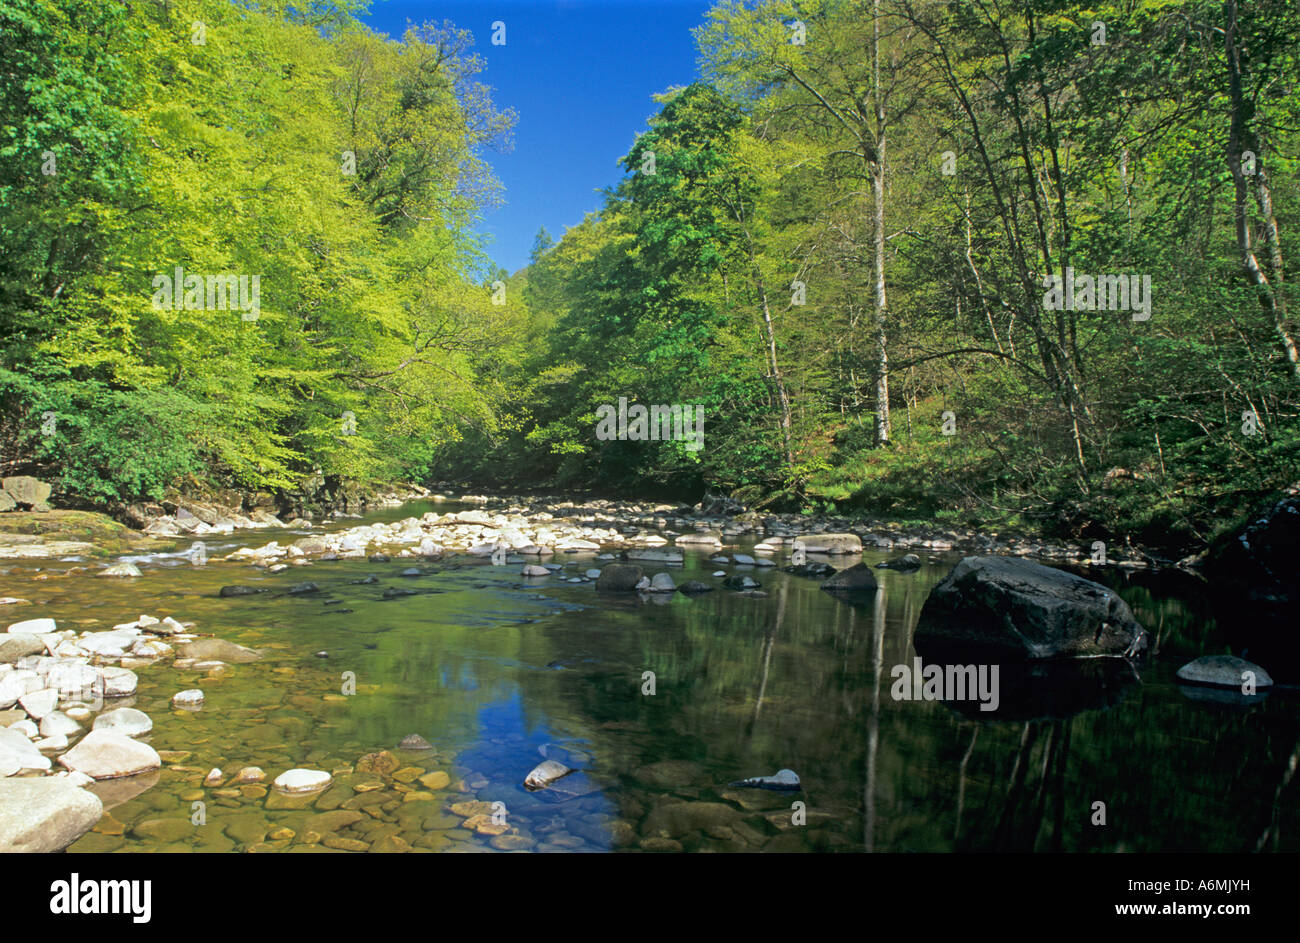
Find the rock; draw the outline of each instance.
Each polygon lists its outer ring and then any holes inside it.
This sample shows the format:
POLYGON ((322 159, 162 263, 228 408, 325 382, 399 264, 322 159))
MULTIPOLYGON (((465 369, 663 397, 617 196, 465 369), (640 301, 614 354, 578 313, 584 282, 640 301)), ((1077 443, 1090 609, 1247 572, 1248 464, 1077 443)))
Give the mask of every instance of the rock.
POLYGON ((153 748, 112 730, 92 730, 77 745, 60 757, 59 763, 68 769, 86 774, 97 780, 119 778, 159 768, 162 762, 153 748))
POLYGON ((820 562, 803 563, 782 568, 784 572, 799 576, 817 578, 829 576, 835 573, 836 569, 828 564, 820 562))
POLYGON ((399 749, 410 750, 429 750, 433 749, 432 745, 421 735, 412 733, 402 738, 397 745, 399 749))
POLYGON ((59 851, 71 844, 92 828, 99 821, 104 808, 99 798, 67 779, 55 777, 0 779, 0 853, 43 853, 59 851))
POLYGON ((273 782, 274 788, 281 792, 293 794, 308 793, 323 789, 330 784, 332 778, 329 773, 323 771, 297 768, 286 771, 279 775, 273 782))
POLYGON ((672 593, 676 591, 676 586, 669 574, 660 572, 654 575, 650 584, 649 591, 653 593, 672 593))
POLYGON ((630 561, 637 561, 676 564, 684 563, 684 553, 679 550, 644 548, 637 548, 626 551, 625 558, 630 561))
POLYGON ((128 696, 135 693, 138 683, 138 679, 135 673, 129 669, 117 667, 105 667, 100 670, 103 696, 107 698, 128 696))
POLYGON ((638 584, 645 577, 640 566, 621 564, 608 564, 602 569, 600 577, 596 580, 595 587, 597 591, 608 592, 631 592, 636 590, 638 584))
POLYGON ((713 591, 714 587, 708 584, 696 580, 692 580, 684 583, 677 587, 678 591, 686 595, 697 595, 713 591))
POLYGON ((56 622, 51 618, 37 618, 14 623, 9 625, 7 631, 9 633, 36 635, 52 633, 57 631, 56 622))
POLYGON ((190 820, 185 818, 168 817, 146 819, 135 824, 131 830, 133 836, 169 845, 180 842, 194 835, 196 826, 192 824, 190 820))
POLYGON ((113 731, 129 737, 137 737, 150 733, 153 727, 151 718, 143 712, 134 708, 122 707, 101 714, 95 718, 92 729, 113 731))
POLYGON ((59 690, 52 688, 48 688, 26 694, 19 698, 18 702, 22 708, 31 717, 39 721, 56 709, 59 698, 59 690))
POLYGON ((918 649, 925 644, 971 645, 1006 651, 1016 656, 1031 658, 1133 654, 1147 646, 1147 635, 1125 602, 1107 587, 1075 575, 1020 558, 987 556, 965 558, 936 586, 924 604, 914 636, 918 649))
POLYGON ((526 777, 523 784, 526 789, 533 791, 544 789, 574 771, 555 760, 546 760, 534 768, 526 777))
POLYGON ((1258 665, 1235 656, 1225 655, 1208 655, 1196 659, 1181 667, 1176 674, 1178 680, 1186 683, 1237 689, 1241 690, 1245 684, 1244 673, 1252 672, 1254 687, 1258 690, 1272 687, 1274 681, 1267 672, 1258 665))
POLYGON ((135 564, 127 562, 120 562, 106 568, 95 575, 99 577, 141 577, 143 574, 135 564))
POLYGON ((836 555, 845 554, 857 554, 862 552, 862 544, 860 538, 854 534, 832 534, 809 535, 796 539, 791 547, 794 552, 803 551, 810 553, 823 553, 836 555))
POLYGON ((418 781, 427 789, 438 791, 445 789, 450 785, 451 781, 449 774, 443 771, 433 771, 418 778, 418 781))
POLYGON ((242 768, 236 773, 233 783, 238 784, 250 784, 262 782, 266 777, 266 773, 259 767, 252 766, 242 768))
POLYGON ((718 535, 709 533, 696 533, 678 536, 673 543, 678 545, 714 547, 720 547, 723 543, 718 535))
POLYGON ((762 584, 747 575, 740 576, 730 576, 723 580, 723 584, 725 588, 737 590, 747 590, 759 588, 762 584))
POLYGON ((177 693, 172 698, 171 702, 173 707, 185 709, 196 709, 204 703, 204 693, 198 689, 189 689, 177 693))
POLYGON ((515 834, 503 834, 490 839, 489 844, 494 848, 504 851, 517 851, 530 849, 537 844, 535 840, 526 836, 515 834))
POLYGON ((225 640, 214 638, 205 638, 187 642, 183 642, 178 645, 179 654, 183 657, 198 660, 217 660, 234 664, 248 663, 258 660, 261 656, 260 652, 225 640))
POLYGON ((18 507, 17 502, 6 492, 0 489, 0 512, 5 512, 13 510, 18 507))
POLYGON ((889 561, 883 562, 877 565, 877 568, 897 570, 898 571, 913 571, 918 569, 922 566, 922 561, 917 555, 909 553, 889 561))
POLYGON ((289 595, 306 595, 318 593, 320 590, 319 586, 313 582, 307 581, 292 585, 287 591, 289 595))
POLYGON ((356 764, 356 771, 366 773, 376 773, 380 775, 388 775, 396 771, 401 766, 401 762, 388 750, 368 754, 361 757, 356 764))
POLYGON ((50 759, 42 755, 25 733, 11 727, 0 730, 0 777, 11 776, 24 769, 47 770, 51 767, 50 759))
POLYGON ((40 638, 34 635, 14 633, 11 630, 11 634, 0 635, 0 663, 6 663, 15 662, 26 655, 39 654, 45 651, 45 644, 40 638))
POLYGON ((733 557, 734 563, 738 565, 755 565, 756 563, 755 558, 749 555, 740 553, 736 553, 733 557))
POLYGON ((521 575, 525 577, 547 577, 551 575, 551 571, 544 567, 530 564, 522 566, 521 575))
POLYGON ((235 597, 253 595, 267 592, 267 589, 243 585, 229 585, 220 588, 218 595, 223 598, 235 597))
POLYGON ((0 488, 11 497, 17 505, 24 506, 31 508, 46 503, 52 491, 52 487, 36 478, 28 476, 12 476, 0 479, 0 488))
POLYGON ((213 767, 204 778, 203 785, 210 788, 220 785, 224 779, 224 775, 221 769, 213 767))
POLYGON ((61 736, 66 737, 80 730, 80 724, 60 711, 53 711, 45 716, 41 721, 39 730, 42 737, 50 738, 61 736))
POLYGON ((782 769, 772 776, 760 776, 733 782, 729 785, 737 787, 757 788, 782 791, 792 791, 801 789, 799 777, 792 770, 782 769))
POLYGON ((838 572, 822 583, 820 588, 833 594, 843 594, 847 595, 877 592, 878 585, 870 568, 865 563, 858 563, 853 566, 838 572))

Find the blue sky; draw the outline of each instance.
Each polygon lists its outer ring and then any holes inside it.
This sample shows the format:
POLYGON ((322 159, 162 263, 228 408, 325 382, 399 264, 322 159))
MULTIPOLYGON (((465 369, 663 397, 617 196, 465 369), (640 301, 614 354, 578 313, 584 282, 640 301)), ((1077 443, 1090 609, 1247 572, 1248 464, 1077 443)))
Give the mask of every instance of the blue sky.
POLYGON ((623 174, 616 161, 624 155, 657 107, 651 96, 672 86, 688 84, 698 76, 695 47, 689 29, 700 24, 712 3, 707 0, 494 0, 487 2, 438 2, 434 0, 373 0, 370 14, 362 18, 373 29, 399 38, 408 23, 450 20, 475 35, 477 53, 487 62, 480 80, 494 89, 493 100, 499 109, 514 108, 518 115, 512 152, 485 154, 504 187, 503 205, 488 214, 480 229, 491 237, 488 254, 512 273, 526 264, 536 231, 544 225, 556 239, 602 203, 598 190, 615 183, 623 174), (491 45, 492 22, 506 23, 506 45, 491 45))

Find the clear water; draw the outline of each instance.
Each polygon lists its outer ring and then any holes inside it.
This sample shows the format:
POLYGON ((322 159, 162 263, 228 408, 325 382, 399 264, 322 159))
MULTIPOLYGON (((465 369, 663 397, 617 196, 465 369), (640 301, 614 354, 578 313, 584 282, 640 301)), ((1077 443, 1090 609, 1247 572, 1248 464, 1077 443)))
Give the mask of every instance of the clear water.
MULTIPOLYGON (((769 596, 755 599, 721 589, 696 598, 598 597, 592 585, 521 578, 518 563, 500 567, 468 557, 426 564, 418 579, 396 575, 411 562, 325 561, 271 575, 244 564, 146 560, 141 580, 93 580, 76 562, 10 566, 1 593, 33 600, 8 620, 49 614, 63 627, 106 628, 145 613, 197 622, 197 631, 258 648, 263 659, 209 673, 155 665, 139 669, 139 693, 129 702, 154 718, 151 745, 168 753, 159 773, 96 785, 107 814, 71 851, 586 851, 629 850, 744 851, 1230 851, 1297 850, 1300 824, 1283 776, 1300 742, 1300 700, 1282 691, 1246 707, 1193 699, 1173 683, 1173 671, 1189 657, 1225 650, 1199 600, 1167 589, 1117 586, 1157 641, 1155 656, 1099 696, 1094 681, 1071 677, 1060 682, 1050 717, 1005 702, 998 720, 936 702, 893 699, 891 668, 914 661, 911 633, 927 593, 959 557, 943 554, 912 575, 877 570, 881 591, 865 605, 848 605, 819 590, 817 581, 762 568, 720 567, 755 576, 769 596), (334 772, 334 786, 309 800, 283 800, 261 786, 204 788, 201 779, 215 765, 229 776, 246 766, 261 766, 270 780, 287 768, 305 766, 334 772), (585 752, 592 793, 560 803, 521 787, 547 743, 585 752), (804 788, 793 793, 731 788, 729 782, 782 769, 796 770, 804 788), (355 771, 363 755, 390 749, 401 767, 395 775, 355 771), (173 692, 202 687, 208 700, 198 713, 170 709, 173 692), (490 809, 508 830, 506 839, 479 832, 470 813, 490 809), (264 585, 271 593, 222 600, 216 591, 231 582, 264 585), (403 752, 395 744, 411 732, 425 736, 435 751, 403 752), (303 579, 319 584, 320 594, 293 597, 285 592, 303 579), (388 588, 416 589, 420 594, 384 600, 388 588), (417 778, 446 771, 447 786, 417 778), (646 694, 645 672, 654 672, 654 694, 646 694), (353 674, 357 693, 342 693, 353 674), (1093 823, 1102 802, 1106 824, 1093 823)), ((673 577, 717 583, 706 554, 689 554, 673 577)), ((209 549, 267 542, 287 535, 264 531, 209 543, 209 549)), ((568 576, 597 564, 591 556, 561 555, 568 576)), ((380 512, 367 521, 419 515, 432 505, 380 512)))

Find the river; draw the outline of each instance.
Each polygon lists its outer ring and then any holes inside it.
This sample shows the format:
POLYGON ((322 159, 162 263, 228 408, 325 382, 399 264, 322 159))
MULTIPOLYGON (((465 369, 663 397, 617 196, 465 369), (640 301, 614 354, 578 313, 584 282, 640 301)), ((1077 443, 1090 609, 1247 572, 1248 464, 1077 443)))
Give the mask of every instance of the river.
MULTIPOLYGON (((2 593, 33 600, 17 618, 53 616, 62 627, 103 629, 143 614, 197 622, 197 631, 260 649, 263 659, 202 672, 156 664, 138 669, 139 691, 128 702, 153 718, 152 747, 165 752, 162 771, 94 785, 107 809, 100 823, 68 851, 610 851, 1247 851, 1300 849, 1300 822, 1279 787, 1300 735, 1300 700, 1284 691, 1245 706, 1196 699, 1174 683, 1174 670, 1192 656, 1225 650, 1203 603, 1195 594, 1113 574, 1112 582, 1152 634, 1154 653, 1101 699, 1082 681, 1045 715, 1007 705, 992 718, 937 701, 894 699, 891 671, 914 662, 911 634, 926 595, 960 556, 930 553, 917 573, 877 570, 881 590, 867 604, 848 604, 820 591, 818 581, 763 568, 712 564, 706 552, 688 550, 684 566, 667 568, 678 583, 693 578, 717 584, 713 571, 753 575, 768 596, 744 596, 722 589, 692 598, 596 595, 593 584, 522 578, 518 561, 500 567, 468 555, 420 565, 423 576, 398 576, 412 561, 337 560, 271 574, 241 563, 138 556, 142 579, 92 579, 77 561, 21 561, 10 568, 2 593), (335 784, 307 800, 277 795, 261 783, 204 788, 203 775, 216 766, 228 777, 250 765, 272 777, 293 766, 331 771, 335 784), (561 747, 579 761, 586 794, 563 802, 520 785, 531 769, 561 747), (728 783, 786 768, 799 774, 797 793, 735 788, 728 783), (170 696, 193 686, 207 693, 202 711, 172 710, 170 696), (397 771, 357 772, 362 756, 391 750, 397 771), (270 590, 255 596, 219 598, 219 587, 237 582, 270 590), (427 738, 433 750, 399 751, 397 742, 411 733, 427 738), (306 579, 319 585, 320 593, 293 595, 286 591, 306 579), (509 829, 472 829, 477 811, 509 829), (391 588, 415 589, 417 594, 384 599, 391 588)), ((259 531, 207 542, 212 556, 296 534, 259 531)), ((412 504, 329 527, 456 510, 445 502, 412 504)), ((600 565, 591 555, 566 554, 566 577, 600 565)), ((868 551, 862 559, 873 565, 893 555, 868 551)))

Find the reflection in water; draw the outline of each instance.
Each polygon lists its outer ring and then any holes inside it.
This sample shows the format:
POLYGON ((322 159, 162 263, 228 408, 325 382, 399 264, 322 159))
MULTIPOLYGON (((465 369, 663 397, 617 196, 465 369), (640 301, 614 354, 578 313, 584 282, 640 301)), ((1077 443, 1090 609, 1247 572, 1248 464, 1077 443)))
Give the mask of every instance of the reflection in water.
MULTIPOLYGON (((592 585, 521 579, 518 568, 462 558, 424 566, 424 576, 400 577, 404 562, 326 561, 272 575, 237 563, 163 568, 144 562, 145 578, 105 585, 63 565, 12 568, 4 592, 34 600, 24 615, 53 615, 62 627, 105 628, 144 613, 196 621, 201 632, 260 648, 264 659, 207 673, 155 665, 141 669, 136 706, 154 718, 154 748, 175 751, 154 781, 97 787, 114 796, 105 825, 71 850, 310 850, 309 835, 332 824, 332 844, 344 849, 600 851, 643 847, 697 851, 1181 851, 1298 850, 1293 778, 1300 750, 1300 706, 1285 691, 1243 707, 1191 701, 1173 683, 1173 671, 1186 659, 1224 648, 1200 600, 1148 585, 1116 585, 1156 640, 1158 655, 1136 671, 1113 659, 1017 672, 1003 665, 1000 710, 985 714, 975 702, 895 701, 889 671, 918 657, 910 638, 926 594, 958 558, 949 555, 912 573, 877 571, 881 592, 861 602, 842 602, 819 590, 820 580, 746 566, 769 597, 746 597, 721 589, 696 597, 597 597, 592 585), (255 787, 204 789, 202 778, 214 765, 229 773, 259 765, 272 777, 294 765, 331 770, 337 784, 311 805, 296 808, 255 787), (528 793, 520 784, 551 743, 591 758, 570 793, 528 793), (728 783, 784 768, 798 772, 803 790, 787 794, 732 788, 728 783), (205 689, 208 703, 198 713, 172 712, 167 699, 188 686, 205 689), (381 775, 356 771, 359 757, 392 749, 401 769, 381 775), (218 599, 217 589, 236 582, 272 590, 255 596, 218 599), (207 802, 207 825, 181 829, 196 796, 207 802), (412 732, 435 746, 422 754, 393 749, 412 732), (503 804, 509 833, 493 836, 490 820, 495 803, 503 804), (321 592, 289 596, 287 589, 308 578, 321 592), (355 673, 357 694, 341 694, 343 673, 355 673), (656 694, 642 694, 644 671, 656 672, 656 694), (806 803, 806 825, 793 824, 793 802, 806 803), (1095 802, 1105 803, 1106 825, 1092 825, 1095 802), (383 598, 390 588, 414 588, 418 595, 383 598)), ((690 554, 672 577, 718 583, 703 555, 690 554)), ((565 555, 566 576, 600 564, 588 555, 565 555)))

